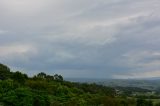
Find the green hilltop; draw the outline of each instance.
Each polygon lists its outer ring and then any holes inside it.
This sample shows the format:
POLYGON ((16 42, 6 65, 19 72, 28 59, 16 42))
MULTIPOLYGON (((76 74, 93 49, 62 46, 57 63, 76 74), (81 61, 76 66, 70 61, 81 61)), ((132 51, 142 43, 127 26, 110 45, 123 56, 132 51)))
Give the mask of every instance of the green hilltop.
MULTIPOLYGON (((85 83, 80 83, 65 81, 62 76, 57 74, 51 75, 47 75, 46 73, 42 72, 37 74, 32 77, 28 77, 28 75, 20 72, 21 71, 14 72, 10 71, 10 68, 5 65, 1 64, 0 65, 0 106, 153 106, 153 105, 152 101, 148 100, 139 99, 131 98, 123 96, 117 96, 116 91, 114 88, 104 86, 93 83, 89 84, 85 83)), ((156 106, 160 106, 160 105, 157 104, 156 106)))

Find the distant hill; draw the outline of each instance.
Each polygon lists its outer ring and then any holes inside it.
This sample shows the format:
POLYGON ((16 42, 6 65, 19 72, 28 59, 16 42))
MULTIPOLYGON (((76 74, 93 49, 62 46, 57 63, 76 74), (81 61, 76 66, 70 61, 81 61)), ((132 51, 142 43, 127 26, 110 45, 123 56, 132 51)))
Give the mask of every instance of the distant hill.
POLYGON ((137 87, 150 90, 155 90, 159 88, 160 88, 160 77, 153 77, 153 78, 133 79, 102 79, 86 78, 68 78, 65 80, 71 81, 85 83, 83 82, 90 83, 94 83, 101 84, 107 86, 114 87, 118 86, 125 87, 137 87))

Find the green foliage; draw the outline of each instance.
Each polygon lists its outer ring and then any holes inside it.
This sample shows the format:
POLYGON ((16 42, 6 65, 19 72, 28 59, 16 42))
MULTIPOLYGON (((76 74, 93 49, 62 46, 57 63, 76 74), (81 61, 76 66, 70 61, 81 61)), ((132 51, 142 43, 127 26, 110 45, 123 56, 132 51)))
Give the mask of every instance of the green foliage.
POLYGON ((21 84, 24 84, 26 80, 28 77, 26 74, 22 74, 22 73, 18 71, 14 73, 12 73, 12 77, 11 78, 15 81, 16 81, 21 84))
POLYGON ((11 90, 13 90, 17 88, 18 86, 19 88, 19 84, 14 82, 13 80, 3 80, 5 81, 0 81, 0 92, 2 96, 2 93, 7 92, 11 90))
POLYGON ((3 80, 8 79, 10 76, 11 75, 10 70, 6 65, 0 64, 0 79, 3 80))
MULTIPOLYGON (((132 98, 124 98, 116 97, 115 95, 116 93, 114 89, 109 87, 104 86, 95 84, 95 83, 91 84, 83 83, 74 83, 66 81, 64 81, 62 76, 57 74, 53 75, 54 76, 45 74, 47 73, 42 72, 30 78, 25 74, 22 73, 18 71, 16 72, 10 72, 10 70, 7 66, 0 64, 0 95, 0 105, 9 106, 153 106, 153 105, 152 101, 142 99, 138 99, 136 100, 132 98)), ((158 102, 155 106, 159 106, 158 102)))
POLYGON ((48 100, 48 97, 44 95, 34 94, 36 93, 32 92, 32 90, 28 88, 18 88, 14 90, 10 90, 9 92, 4 93, 2 98, 1 99, 2 102, 7 106, 49 106, 50 104, 48 100))
POLYGON ((42 80, 53 81, 57 81, 62 82, 63 81, 63 77, 60 75, 56 74, 52 76, 53 75, 47 75, 46 73, 42 72, 39 73, 35 76, 32 78, 35 80, 42 80))
POLYGON ((63 77, 61 75, 55 74, 54 77, 55 80, 58 81, 63 81, 63 77))
POLYGON ((156 103, 155 106, 160 106, 160 102, 158 103, 156 103))
POLYGON ((149 100, 141 99, 137 99, 137 106, 153 106, 153 102, 149 100))

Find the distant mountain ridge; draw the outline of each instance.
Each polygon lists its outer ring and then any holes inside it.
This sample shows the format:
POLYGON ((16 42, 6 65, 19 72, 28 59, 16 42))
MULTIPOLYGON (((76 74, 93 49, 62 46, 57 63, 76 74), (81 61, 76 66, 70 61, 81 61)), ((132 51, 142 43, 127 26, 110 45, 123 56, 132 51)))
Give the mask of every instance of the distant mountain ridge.
POLYGON ((98 79, 94 78, 96 79, 92 78, 66 78, 66 80, 75 82, 79 82, 84 83, 84 82, 89 83, 94 83, 101 84, 107 86, 114 87, 118 86, 125 87, 137 87, 145 89, 154 90, 159 89, 160 87, 160 77, 153 77, 151 78, 132 79, 98 79))

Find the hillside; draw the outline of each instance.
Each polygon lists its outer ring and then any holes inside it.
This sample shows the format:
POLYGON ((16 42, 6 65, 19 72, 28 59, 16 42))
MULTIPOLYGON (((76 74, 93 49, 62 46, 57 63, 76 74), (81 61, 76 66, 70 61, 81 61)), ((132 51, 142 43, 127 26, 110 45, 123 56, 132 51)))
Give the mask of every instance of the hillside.
POLYGON ((46 73, 42 72, 37 74, 32 77, 28 77, 27 75, 20 72, 19 71, 15 72, 10 71, 10 69, 6 65, 0 64, 0 105, 5 106, 153 106, 152 102, 147 100, 131 98, 127 97, 117 96, 116 91, 114 88, 108 87, 102 85, 98 85, 94 83, 86 84, 88 83, 78 83, 66 81, 64 81, 62 76, 57 74, 51 75, 47 75, 46 73))

